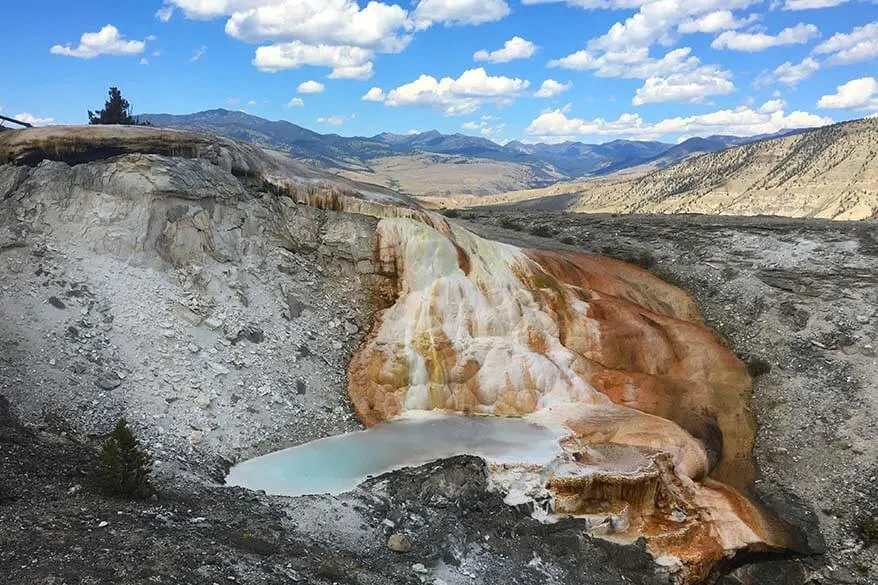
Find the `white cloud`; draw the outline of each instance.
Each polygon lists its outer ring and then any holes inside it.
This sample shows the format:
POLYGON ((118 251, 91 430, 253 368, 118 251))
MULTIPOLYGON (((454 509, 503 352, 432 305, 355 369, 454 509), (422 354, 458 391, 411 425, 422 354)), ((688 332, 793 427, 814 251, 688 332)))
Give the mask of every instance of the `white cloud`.
POLYGON ((147 58, 144 57, 140 59, 138 63, 140 65, 149 65, 149 62, 147 58))
POLYGON ((822 96, 817 103, 817 107, 828 109, 857 109, 878 110, 878 78, 870 77, 864 77, 849 81, 836 87, 836 93, 822 96))
POLYGON ((230 37, 250 43, 260 43, 252 62, 263 71, 272 71, 309 65, 332 68, 329 78, 366 79, 372 76, 374 68, 373 58, 376 54, 401 52, 408 46, 417 31, 434 25, 477 24, 497 20, 509 13, 509 7, 505 0, 412 0, 406 2, 385 0, 165 0, 165 5, 156 15, 160 18, 169 18, 176 7, 188 18, 208 20, 225 17, 225 31, 230 37))
POLYGON ((250 100, 248 100, 247 104, 250 106, 256 105, 257 103, 257 101, 252 99, 250 100))
POLYGON ((156 18, 163 22, 169 22, 174 12, 175 7, 172 5, 164 5, 154 13, 156 18))
POLYGON ((301 98, 297 97, 294 97, 288 102, 287 107, 304 107, 304 102, 301 98))
POLYGON ((586 136, 596 137, 613 136, 644 139, 655 139, 669 135, 727 134, 741 136, 776 133, 783 130, 818 126, 833 123, 830 118, 799 111, 791 112, 788 116, 781 110, 766 113, 755 111, 746 106, 730 110, 722 110, 694 116, 669 118, 656 123, 647 123, 639 114, 623 113, 615 122, 599 118, 592 120, 569 118, 564 110, 553 110, 544 112, 530 123, 525 133, 540 138, 586 136))
POLYGON ((297 88, 297 92, 303 94, 318 94, 323 92, 325 88, 324 84, 313 80, 309 80, 299 84, 297 88))
POLYGON ((802 10, 825 8, 837 6, 845 3, 849 0, 786 0, 783 9, 795 11, 802 10))
POLYGON ((295 69, 303 65, 331 67, 330 79, 367 79, 372 76, 373 66, 371 60, 374 54, 371 50, 350 46, 310 45, 297 41, 258 47, 253 62, 260 70, 271 72, 287 69, 295 69))
POLYGON ((724 49, 748 52, 759 52, 772 47, 807 43, 811 38, 819 37, 820 33, 815 25, 800 23, 795 26, 784 29, 776 35, 771 35, 764 33, 742 33, 735 31, 726 31, 717 36, 711 44, 713 49, 724 49))
POLYGON ((75 48, 70 45, 55 45, 50 48, 50 54, 69 56, 86 59, 91 59, 101 55, 130 56, 142 53, 145 48, 145 42, 136 40, 126 40, 114 25, 108 24, 95 33, 83 33, 80 38, 80 44, 75 48))
POLYGON ((200 47, 194 50, 190 61, 195 62, 200 60, 204 55, 207 51, 208 47, 205 45, 201 45, 200 47))
POLYGON ((820 63, 810 57, 806 57, 799 64, 794 64, 788 61, 779 66, 769 73, 764 73, 757 78, 756 85, 764 85, 776 82, 784 84, 795 88, 799 82, 811 78, 820 68, 820 63))
MULTIPOLYGON (((413 27, 406 11, 400 6, 371 1, 362 8, 354 0, 299 0, 295 1, 257 0, 249 3, 257 5, 248 9, 239 5, 231 13, 225 27, 226 33, 234 38, 248 42, 281 41, 300 41, 307 44, 326 44, 338 46, 354 46, 386 52, 399 52, 408 45, 411 39, 408 33, 413 27)), ((231 4, 244 4, 243 0, 231 4)), ((200 0, 194 0, 200 4, 205 4, 200 0)))
POLYGON ((474 112, 484 101, 507 101, 513 98, 529 87, 529 81, 517 78, 510 78, 502 76, 488 76, 483 68, 466 70, 457 79, 446 77, 439 80, 431 76, 422 74, 418 79, 391 90, 386 96, 385 104, 392 107, 428 107, 441 110, 447 115, 462 115, 474 112))
POLYGON ((733 92, 735 88, 731 72, 714 65, 702 65, 699 59, 691 54, 691 48, 684 47, 668 51, 660 60, 649 57, 649 48, 637 47, 619 51, 608 51, 596 56, 587 50, 583 50, 558 60, 550 61, 549 66, 580 70, 593 69, 598 77, 615 77, 645 79, 644 85, 637 90, 633 103, 638 106, 647 103, 675 101, 689 102, 700 101, 711 95, 723 95, 733 92))
POLYGON ((492 126, 485 121, 483 116, 482 121, 469 121, 462 124, 460 128, 472 132, 477 132, 481 135, 487 138, 492 138, 501 133, 505 130, 506 124, 504 123, 498 123, 492 126))
POLYGON ((368 92, 361 97, 361 101, 376 102, 383 102, 386 96, 383 91, 380 87, 372 87, 368 92))
POLYGON ((485 61, 495 63, 503 63, 519 59, 526 59, 532 57, 537 48, 535 44, 521 37, 516 36, 504 43, 504 47, 490 52, 486 50, 479 50, 473 55, 474 61, 485 61))
POLYGON ((721 31, 738 29, 751 23, 758 17, 755 14, 745 19, 736 19, 730 10, 719 10, 708 13, 696 18, 690 18, 681 22, 677 28, 678 32, 686 34, 699 32, 702 33, 716 33, 721 31))
POLYGON ((838 33, 814 48, 814 54, 829 54, 828 62, 834 65, 855 63, 878 58, 878 20, 863 26, 856 27, 849 33, 838 33))
POLYGON ((374 67, 372 60, 376 53, 398 53, 410 43, 415 26, 410 14, 398 5, 371 0, 362 7, 356 0, 169 0, 167 4, 179 7, 188 18, 205 19, 227 17, 225 31, 231 37, 251 43, 269 43, 257 48, 253 64, 264 71, 274 71, 306 65, 332 67, 331 79, 366 79, 372 76, 374 67))
POLYGON ((561 83, 553 79, 547 79, 542 84, 539 90, 534 95, 541 98, 549 98, 554 97, 571 89, 573 86, 573 82, 561 83))
POLYGON ((645 80, 644 85, 636 90, 632 103, 637 106, 650 103, 675 102, 700 103, 704 101, 706 97, 714 95, 725 95, 733 92, 735 88, 730 73, 715 68, 703 67, 695 70, 678 73, 674 73, 664 77, 651 77, 645 80))
POLYGON ((38 117, 26 112, 23 112, 11 117, 19 121, 28 123, 32 125, 37 126, 49 125, 53 123, 54 119, 50 117, 38 117))
POLYGON ((785 100, 781 99, 773 99, 766 102, 757 110, 761 113, 766 113, 770 114, 777 111, 782 111, 786 108, 787 104, 785 100))
POLYGON ((641 79, 645 80, 632 101, 635 105, 667 101, 700 102, 710 95, 725 95, 735 90, 731 72, 717 65, 703 64, 686 46, 672 50, 659 59, 650 56, 650 47, 654 44, 670 45, 677 42, 680 35, 702 32, 711 33, 739 28, 758 18, 752 15, 744 19, 736 17, 733 11, 747 8, 761 0, 523 0, 525 4, 561 2, 586 9, 638 10, 635 14, 612 25, 606 33, 587 42, 585 49, 549 62, 547 66, 579 70, 593 70, 598 77, 615 77, 641 79))
POLYGON ((413 14, 418 28, 425 28, 437 23, 448 25, 456 24, 461 25, 475 25, 499 20, 511 13, 508 4, 503 0, 421 0, 413 14))
POLYGON ((641 79, 678 73, 695 71, 704 67, 714 70, 719 70, 714 66, 702 66, 700 60, 691 54, 691 47, 682 47, 669 51, 660 59, 655 59, 649 56, 649 50, 644 47, 634 48, 618 51, 611 51, 595 56, 587 50, 579 51, 561 59, 550 61, 547 66, 578 70, 592 69, 598 77, 615 77, 641 79))
POLYGON ((393 52, 400 50, 410 42, 407 33, 414 28, 406 10, 397 5, 370 0, 362 9, 355 0, 170 0, 169 4, 176 5, 190 18, 205 19, 227 16, 225 32, 232 37, 249 42, 279 41, 283 42, 296 41, 316 45, 355 46, 393 52))
POLYGON ((599 7, 622 9, 639 8, 638 12, 622 22, 617 22, 603 35, 589 41, 588 48, 593 51, 619 51, 635 47, 648 47, 657 42, 668 44, 673 41, 675 29, 682 23, 697 19, 707 14, 719 11, 741 9, 758 2, 758 0, 649 0, 645 1, 623 0, 607 0, 599 7))
POLYGON ((321 117, 317 118, 317 122, 321 124, 325 124, 337 126, 344 124, 345 120, 344 116, 339 116, 335 115, 337 116, 321 117))

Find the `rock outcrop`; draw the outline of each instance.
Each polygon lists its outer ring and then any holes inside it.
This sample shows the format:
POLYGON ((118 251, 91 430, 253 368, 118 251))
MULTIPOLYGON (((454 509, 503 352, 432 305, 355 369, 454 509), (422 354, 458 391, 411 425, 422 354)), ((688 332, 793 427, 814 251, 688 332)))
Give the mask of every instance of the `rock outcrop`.
MULTIPOLYGON (((752 383, 743 364, 702 324, 697 307, 686 293, 640 269, 618 261, 571 252, 525 249, 484 239, 390 191, 317 173, 284 157, 231 141, 166 130, 98 127, 36 129, 3 134, 0 143, 0 179, 0 232, 7 248, 47 241, 111 259, 93 266, 89 278, 113 280, 107 270, 119 272, 118 282, 105 284, 104 294, 124 297, 125 318, 110 322, 129 336, 143 326, 142 339, 178 338, 173 327, 157 328, 137 311, 156 301, 137 297, 137 291, 119 289, 129 265, 154 272, 167 288, 189 290, 188 303, 171 309, 189 318, 195 354, 202 355, 197 339, 226 340, 229 360, 244 359, 234 348, 241 342, 261 344, 267 329, 275 351, 256 366, 280 370, 301 357, 306 332, 288 324, 302 308, 289 296, 291 263, 303 249, 320 263, 313 270, 343 273, 328 298, 337 305, 347 302, 368 331, 347 365, 347 392, 361 421, 368 426, 415 409, 523 418, 569 429, 553 467, 531 471, 528 486, 536 500, 548 493, 552 514, 583 518, 593 534, 625 544, 646 536, 648 550, 663 562, 679 565, 682 582, 700 581, 717 562, 742 550, 801 549, 796 532, 742 495, 756 475, 750 459, 755 428, 747 406, 752 383), (247 313, 260 316, 258 325, 242 320, 247 313)), ((199 380, 192 401, 204 412, 222 403, 229 424, 238 410, 227 389, 254 384, 207 354, 202 365, 170 361, 185 374, 203 366, 217 374, 206 392, 199 380)), ((154 348, 127 343, 115 358, 126 366, 112 382, 149 372, 154 348)), ((140 396, 133 389, 125 392, 144 425, 153 413, 175 409, 173 397, 140 396)), ((250 435, 206 425, 220 453, 231 440, 239 449, 250 435)), ((352 334, 321 356, 328 365, 351 354, 358 338, 352 334)), ((177 436, 191 437, 192 416, 169 417, 177 436)), ((300 440, 344 430, 344 425, 328 425, 300 440)), ((83 317, 96 319, 95 307, 85 303, 83 317)), ((259 421, 240 412, 248 428, 259 421)), ((143 309, 150 320, 166 314, 143 309)))

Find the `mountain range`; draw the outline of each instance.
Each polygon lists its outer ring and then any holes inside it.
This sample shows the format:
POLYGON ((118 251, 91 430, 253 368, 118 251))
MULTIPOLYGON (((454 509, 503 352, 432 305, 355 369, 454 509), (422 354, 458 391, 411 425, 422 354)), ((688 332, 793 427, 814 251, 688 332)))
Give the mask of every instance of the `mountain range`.
POLYGON ((642 165, 660 168, 694 155, 720 150, 767 137, 744 138, 721 135, 691 138, 678 144, 649 141, 616 140, 602 144, 590 144, 570 141, 557 144, 531 144, 515 141, 500 145, 486 138, 459 134, 445 135, 434 130, 410 135, 383 133, 370 137, 346 137, 335 134, 321 134, 286 121, 272 121, 240 111, 216 109, 186 115, 148 114, 139 117, 155 126, 196 130, 246 141, 285 153, 314 165, 354 178, 388 186, 406 192, 419 195, 442 194, 492 194, 506 190, 542 187, 565 180, 602 175, 642 165))
POLYGON ((544 188, 507 193, 485 197, 472 197, 430 201, 434 205, 474 206, 495 205, 520 209, 566 211, 597 213, 695 213, 713 215, 772 215, 792 217, 814 217, 847 220, 878 218, 878 119, 866 118, 798 132, 779 138, 748 143, 695 157, 637 176, 615 176, 560 183, 544 188))

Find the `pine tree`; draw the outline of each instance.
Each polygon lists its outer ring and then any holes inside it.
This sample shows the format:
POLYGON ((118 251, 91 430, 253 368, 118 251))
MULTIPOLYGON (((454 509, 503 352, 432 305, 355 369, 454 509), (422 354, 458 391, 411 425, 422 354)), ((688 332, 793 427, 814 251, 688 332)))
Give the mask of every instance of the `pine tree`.
POLYGON ((134 498, 145 498, 153 493, 149 480, 151 469, 151 459, 149 455, 140 449, 137 441, 124 418, 118 420, 111 436, 104 444, 99 467, 96 471, 95 477, 99 486, 107 495, 134 498))
POLYGON ((139 122, 131 115, 131 107, 128 101, 121 96, 121 93, 117 87, 110 87, 109 92, 109 98, 106 102, 103 110, 95 111, 97 112, 88 111, 89 121, 89 125, 104 125, 108 124, 135 125, 139 122))

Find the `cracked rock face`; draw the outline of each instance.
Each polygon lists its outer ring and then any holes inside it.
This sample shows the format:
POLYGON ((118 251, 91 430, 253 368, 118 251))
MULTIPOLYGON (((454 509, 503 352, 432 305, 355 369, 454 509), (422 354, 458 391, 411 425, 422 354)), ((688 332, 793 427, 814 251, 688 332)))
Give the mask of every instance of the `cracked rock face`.
POLYGON ((744 550, 806 550, 796 531, 743 495, 756 475, 751 460, 755 428, 747 406, 752 383, 744 365, 704 326, 689 294, 623 262, 570 252, 521 248, 484 239, 384 189, 327 177, 274 154, 226 140, 153 129, 52 129, 5 133, 0 144, 0 178, 0 241, 12 262, 4 269, 14 286, 3 309, 34 317, 33 333, 9 320, 2 331, 22 348, 19 365, 48 346, 61 352, 50 363, 3 384, 32 416, 57 406, 86 412, 79 424, 91 430, 110 414, 125 414, 144 430, 160 460, 183 460, 194 452, 230 459, 357 428, 343 395, 344 386, 360 421, 368 426, 408 412, 428 410, 524 418, 567 430, 553 465, 537 470, 491 469, 496 489, 548 494, 552 517, 577 517, 582 531, 624 545, 646 538, 646 550, 685 582, 701 581, 718 561, 744 550), (55 384, 66 389, 55 395, 11 388, 22 381, 27 388, 55 384), (35 291, 62 303, 43 315, 35 291))

